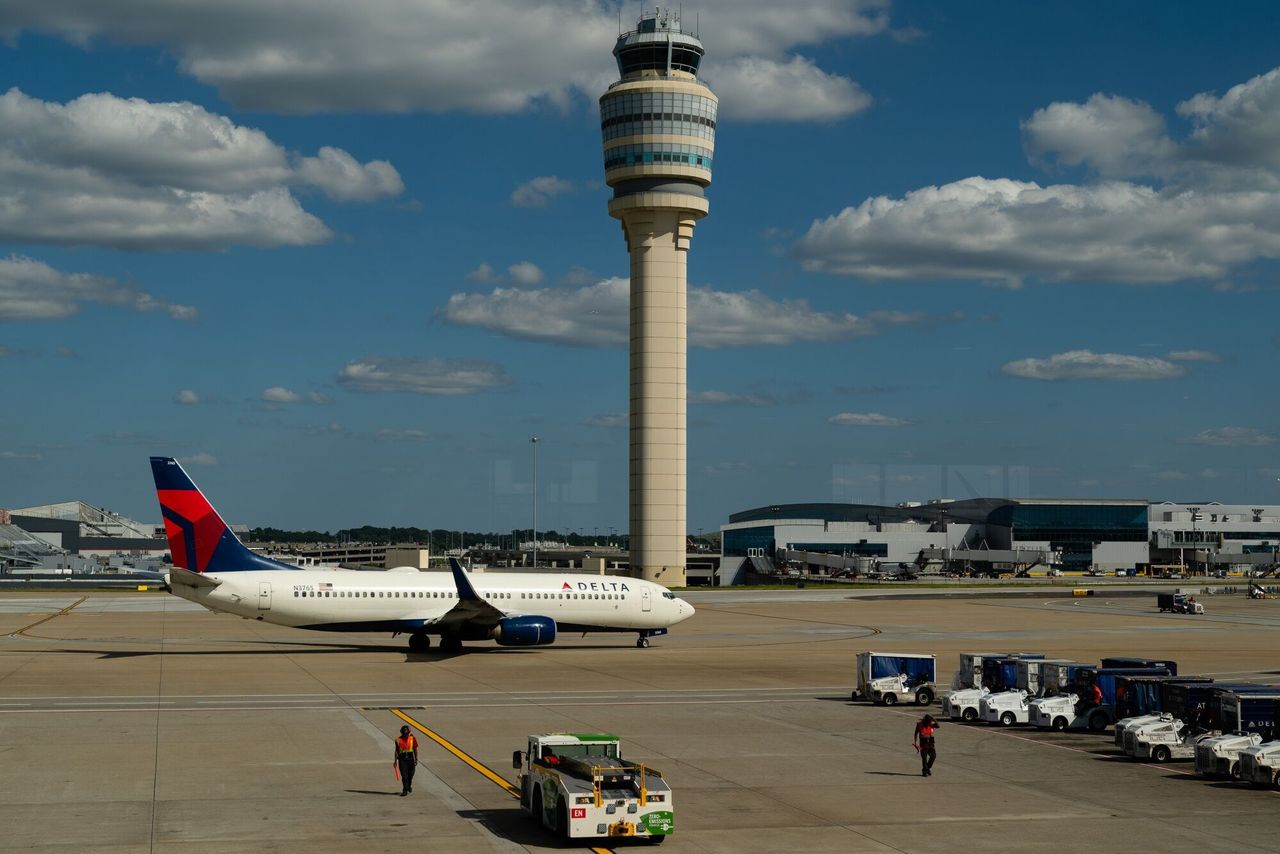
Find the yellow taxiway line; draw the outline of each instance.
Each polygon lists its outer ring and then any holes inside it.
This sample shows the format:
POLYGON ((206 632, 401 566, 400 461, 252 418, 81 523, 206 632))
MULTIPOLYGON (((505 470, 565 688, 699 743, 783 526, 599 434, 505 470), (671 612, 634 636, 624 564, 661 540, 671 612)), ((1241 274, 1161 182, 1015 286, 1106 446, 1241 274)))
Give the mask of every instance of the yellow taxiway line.
POLYGON ((10 637, 16 637, 24 635, 27 631, 31 630, 57 617, 65 615, 88 599, 88 596, 81 596, 79 599, 55 613, 50 614, 37 621, 16 630, 10 634, 10 637))

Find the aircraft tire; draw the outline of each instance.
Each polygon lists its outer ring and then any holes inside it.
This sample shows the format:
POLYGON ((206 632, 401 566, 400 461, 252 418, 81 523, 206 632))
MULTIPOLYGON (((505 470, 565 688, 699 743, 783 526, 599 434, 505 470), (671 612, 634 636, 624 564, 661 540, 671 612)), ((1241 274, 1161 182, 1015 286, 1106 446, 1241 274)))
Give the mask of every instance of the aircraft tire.
POLYGON ((462 651, 462 643, 461 639, 455 636, 442 636, 440 646, 442 651, 450 653, 457 653, 462 651))
POLYGON ((643 636, 637 639, 636 644, 637 648, 648 648, 650 645, 648 638, 643 636))
POLYGON ((423 653, 429 651, 431 646, 431 641, 429 636, 424 633, 416 633, 409 636, 408 644, 410 652, 419 653, 423 653))

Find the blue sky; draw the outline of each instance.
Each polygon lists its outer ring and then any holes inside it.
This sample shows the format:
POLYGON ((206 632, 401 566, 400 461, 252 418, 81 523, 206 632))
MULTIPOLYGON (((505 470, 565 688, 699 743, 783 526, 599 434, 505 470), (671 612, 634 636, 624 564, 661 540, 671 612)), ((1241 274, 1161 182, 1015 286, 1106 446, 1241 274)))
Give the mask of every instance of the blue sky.
MULTIPOLYGON (((0 0, 0 372, 0 507, 80 498, 145 519, 156 517, 146 456, 177 455, 230 519, 254 524, 331 529, 369 523, 498 530, 531 524, 531 435, 539 436, 539 527, 589 532, 626 528, 626 254, 619 227, 607 214, 595 98, 612 79, 616 5, 486 0, 453 8, 394 0, 252 4, 0 0)), ((710 216, 696 227, 690 259, 689 529, 713 530, 733 511, 780 501, 950 499, 997 494, 1280 503, 1280 326, 1280 61, 1275 4, 1233 4, 1229 15, 1199 4, 937 3, 711 0, 695 8, 707 54, 703 77, 722 98, 710 216)))

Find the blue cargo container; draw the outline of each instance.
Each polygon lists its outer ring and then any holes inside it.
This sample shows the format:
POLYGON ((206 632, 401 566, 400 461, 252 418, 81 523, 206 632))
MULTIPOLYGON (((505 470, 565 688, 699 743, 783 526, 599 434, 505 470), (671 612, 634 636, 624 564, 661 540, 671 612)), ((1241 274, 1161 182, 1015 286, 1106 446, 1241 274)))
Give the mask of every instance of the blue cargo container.
POLYGON ((1280 698, 1280 691, 1272 689, 1268 692, 1250 692, 1225 694, 1221 696, 1221 731, 1228 732, 1259 733, 1265 741, 1272 739, 1276 721, 1276 705, 1280 698))
POLYGON ((1174 684, 1193 685, 1191 684, 1210 685, 1213 681, 1212 677, 1145 676, 1119 676, 1116 685, 1116 718, 1124 718, 1170 711, 1164 704, 1166 686, 1174 684))
POLYGON ((1232 721, 1228 720, 1223 711, 1223 703, 1226 698, 1233 695, 1261 695, 1280 693, 1280 686, 1263 685, 1254 683, 1242 683, 1230 684, 1216 683, 1212 694, 1208 696, 1205 706, 1202 710, 1200 725, 1205 729, 1232 733, 1232 721))
POLYGON ((1101 689, 1103 705, 1114 708, 1116 696, 1116 681, 1119 677, 1144 675, 1149 676, 1174 675, 1166 668, 1091 667, 1082 669, 1078 675, 1077 693, 1087 698, 1089 686, 1096 684, 1101 689))
POLYGON ((982 685, 993 693, 1016 689, 1018 684, 1018 661, 1023 660, 1043 660, 1046 656, 1040 653, 1013 653, 1002 657, 984 659, 982 663, 983 670, 982 685))
POLYGON ((1165 670, 1171 675, 1177 675, 1177 662, 1165 659, 1155 659, 1132 657, 1107 657, 1100 660, 1101 667, 1111 669, 1116 668, 1161 669, 1165 670))

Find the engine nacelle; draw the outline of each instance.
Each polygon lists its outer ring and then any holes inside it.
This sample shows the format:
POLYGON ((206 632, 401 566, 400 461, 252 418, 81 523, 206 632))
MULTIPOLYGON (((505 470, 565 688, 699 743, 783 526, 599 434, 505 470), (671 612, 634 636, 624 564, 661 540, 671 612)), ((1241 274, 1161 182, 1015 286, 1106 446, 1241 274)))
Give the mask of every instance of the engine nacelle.
POLYGON ((500 646, 531 646, 552 644, 556 637, 556 622, 549 617, 528 615, 530 616, 509 617, 501 620, 492 632, 492 637, 500 646))

